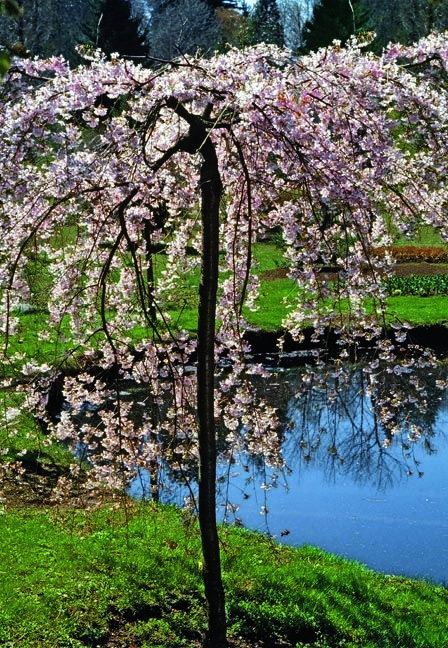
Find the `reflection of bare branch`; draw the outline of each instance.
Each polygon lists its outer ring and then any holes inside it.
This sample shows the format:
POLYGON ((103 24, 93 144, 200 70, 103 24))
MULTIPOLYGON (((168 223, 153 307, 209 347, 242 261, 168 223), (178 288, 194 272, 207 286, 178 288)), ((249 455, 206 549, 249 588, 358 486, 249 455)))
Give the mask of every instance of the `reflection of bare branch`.
POLYGON ((435 425, 438 411, 443 402, 437 387, 437 380, 444 377, 446 370, 427 372, 416 370, 411 374, 397 375, 385 369, 377 375, 374 383, 367 383, 363 365, 344 368, 345 380, 339 380, 340 372, 334 372, 334 368, 327 368, 319 375, 310 380, 308 375, 303 373, 297 376, 296 393, 305 395, 290 399, 288 410, 289 423, 283 449, 285 460, 290 467, 312 461, 323 469, 327 478, 334 480, 338 473, 349 475, 358 482, 375 484, 379 488, 387 487, 406 475, 423 475, 417 453, 418 448, 428 455, 434 452, 432 441, 435 435, 435 425), (304 390, 304 375, 308 389, 304 390), (384 403, 390 408, 386 411, 384 403))

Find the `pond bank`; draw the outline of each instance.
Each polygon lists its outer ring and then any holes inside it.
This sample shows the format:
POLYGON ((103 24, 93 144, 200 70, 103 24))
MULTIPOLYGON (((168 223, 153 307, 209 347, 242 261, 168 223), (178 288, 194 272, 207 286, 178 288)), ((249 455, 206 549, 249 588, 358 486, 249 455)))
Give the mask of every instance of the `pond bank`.
MULTIPOLYGON (((324 336, 325 342, 325 349, 321 342, 312 342, 313 328, 307 328, 303 330, 304 338, 302 342, 294 341, 290 333, 281 330, 269 332, 258 329, 249 329, 245 332, 244 337, 251 347, 251 355, 255 357, 257 362, 269 365, 274 364, 281 366, 300 366, 310 361, 312 357, 312 351, 324 348, 329 360, 335 357, 340 350, 338 343, 338 337, 333 329, 327 329, 324 336), (278 343, 279 338, 284 339, 282 354, 279 354, 278 343)), ((400 344, 400 352, 405 353, 412 345, 433 350, 437 355, 444 356, 448 355, 448 318, 446 323, 414 327, 409 329, 406 341, 400 344)), ((366 342, 353 349, 353 355, 358 359, 369 356, 375 347, 373 342, 366 342)), ((386 331, 385 337, 393 342, 395 338, 395 332, 392 328, 386 331)))

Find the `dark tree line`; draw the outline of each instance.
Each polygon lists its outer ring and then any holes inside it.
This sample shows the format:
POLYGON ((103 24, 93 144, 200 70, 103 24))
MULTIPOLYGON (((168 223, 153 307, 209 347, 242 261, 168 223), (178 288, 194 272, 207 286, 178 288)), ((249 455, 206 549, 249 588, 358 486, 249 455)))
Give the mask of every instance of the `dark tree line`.
MULTIPOLYGON (((4 16, 10 19, 16 19, 20 17, 22 13, 22 10, 15 0, 0 0, 0 17, 4 16)), ((0 44, 0 81, 5 76, 10 66, 12 53, 11 49, 0 44)))
POLYGON ((251 12, 243 6, 237 7, 234 0, 69 0, 20 0, 20 12, 19 16, 0 15, 0 45, 11 50, 20 50, 30 56, 48 57, 62 55, 75 66, 80 60, 76 47, 83 44, 101 48, 107 55, 115 52, 151 66, 183 54, 206 55, 213 53, 217 49, 225 49, 228 44, 238 47, 263 42, 270 42, 282 46, 284 42, 283 27, 276 0, 259 0, 251 12))
POLYGON ((94 43, 96 39, 97 26, 101 8, 96 0, 71 0, 67 2, 60 0, 20 0, 21 14, 18 18, 3 15, 0 19, 0 44, 14 51, 21 47, 31 55, 36 56, 47 57, 61 54, 72 60, 76 57, 75 46, 79 43, 94 43))
POLYGON ((448 27, 448 5, 445 1, 431 0, 377 0, 365 0, 366 5, 369 10, 374 28, 377 33, 379 43, 383 46, 390 42, 399 42, 405 44, 412 44, 433 31, 445 31, 448 27))
POLYGON ((31 56, 47 57, 62 55, 75 65, 79 60, 76 48, 81 43, 101 48, 107 55, 115 52, 133 58, 143 59, 147 55, 154 57, 169 59, 182 53, 195 53, 199 49, 205 53, 218 41, 218 23, 214 9, 204 0, 79 0, 67 2, 60 0, 21 0, 22 15, 14 18, 7 15, 0 16, 0 45, 12 49, 20 47, 31 56))
POLYGON ((363 31, 368 31, 371 25, 369 12, 361 0, 320 0, 316 4, 311 18, 305 23, 303 32, 304 48, 306 52, 313 51, 331 44, 335 40, 339 40, 344 45, 350 37, 363 31))
POLYGON ((311 0, 306 5, 295 0, 258 0, 251 10, 244 4, 236 6, 235 0, 69 0, 19 0, 20 12, 14 16, 0 15, 0 48, 41 57, 62 55, 75 65, 79 60, 76 50, 77 44, 87 44, 99 47, 107 54, 114 52, 136 59, 146 65, 155 65, 183 54, 206 55, 230 45, 239 47, 264 42, 286 45, 299 52, 308 52, 330 45, 335 38, 344 44, 352 35, 374 30, 377 35, 373 48, 379 51, 390 42, 413 43, 433 30, 442 31, 448 28, 448 3, 431 0, 311 0))
POLYGON ((378 54, 389 42, 398 42, 408 46, 433 31, 443 31, 448 29, 448 2, 435 0, 317 0, 311 16, 304 25, 302 51, 307 52, 330 45, 333 40, 340 40, 343 45, 352 35, 372 31, 377 34, 372 47, 378 54))

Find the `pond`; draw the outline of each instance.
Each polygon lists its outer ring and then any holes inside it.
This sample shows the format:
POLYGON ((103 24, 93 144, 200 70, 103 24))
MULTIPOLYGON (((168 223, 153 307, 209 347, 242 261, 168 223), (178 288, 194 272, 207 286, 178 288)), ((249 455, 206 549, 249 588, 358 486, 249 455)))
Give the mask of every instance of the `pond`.
MULTIPOLYGON (((220 465, 219 511, 221 519, 272 535, 281 542, 297 546, 311 544, 345 557, 359 561, 383 573, 425 578, 440 584, 448 584, 448 400, 444 391, 436 387, 437 382, 447 378, 447 366, 433 371, 386 375, 374 395, 368 387, 362 366, 355 366, 348 371, 346 380, 334 390, 341 377, 332 369, 304 390, 304 369, 274 370, 263 386, 265 398, 275 404, 284 423, 283 455, 286 463, 282 470, 275 470, 252 458, 243 458, 242 465, 220 465), (404 424, 404 431, 392 437, 387 435, 378 420, 375 404, 379 392, 393 388, 403 395, 394 415, 404 424), (422 377, 426 384, 427 409, 416 396, 422 377)), ((170 488, 160 499, 182 504, 187 491, 180 486, 175 492, 170 488)), ((135 495, 139 494, 140 482, 130 490, 135 495)))

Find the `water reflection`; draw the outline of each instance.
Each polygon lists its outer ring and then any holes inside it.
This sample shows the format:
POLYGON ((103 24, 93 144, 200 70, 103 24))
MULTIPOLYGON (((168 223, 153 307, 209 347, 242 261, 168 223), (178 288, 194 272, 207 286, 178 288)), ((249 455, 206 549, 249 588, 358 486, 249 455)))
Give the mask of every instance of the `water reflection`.
MULTIPOLYGON (((448 399, 445 384, 448 369, 446 365, 408 372, 396 373, 385 368, 373 376, 362 364, 340 368, 326 367, 320 371, 303 369, 272 370, 269 380, 255 375, 250 378, 267 405, 275 408, 282 422, 279 441, 284 465, 274 469, 267 467, 263 455, 233 454, 229 463, 229 451, 224 428, 220 429, 219 449, 224 457, 218 483, 226 483, 228 475, 235 474, 235 465, 240 464, 249 484, 258 480, 266 491, 290 474, 302 472, 305 467, 319 470, 327 481, 335 481, 338 476, 349 476, 353 481, 379 490, 394 486, 404 477, 414 476, 421 479, 424 475, 423 458, 436 454, 439 444, 444 444, 446 439, 445 425, 441 425, 441 415, 447 412, 448 399)), ((167 438, 166 460, 158 467, 165 473, 165 479, 159 478, 159 487, 194 481, 198 477, 195 459, 181 471, 170 463, 168 449, 171 439, 167 438)), ((150 496, 150 492, 144 492, 148 482, 140 476, 133 492, 141 487, 141 496, 150 496)), ((159 496, 155 489, 154 475, 151 482, 153 496, 159 496)), ((142 416, 137 406, 136 416, 142 416)))
POLYGON ((286 411, 287 424, 283 452, 287 463, 294 471, 303 464, 311 462, 322 471, 326 478, 335 480, 337 475, 349 475, 354 481, 381 489, 392 486, 404 476, 423 476, 422 456, 433 454, 445 433, 437 425, 439 412, 447 407, 446 392, 442 390, 446 374, 446 366, 418 372, 397 374, 386 370, 373 380, 362 365, 344 369, 342 382, 339 371, 327 369, 317 377, 292 373, 289 379, 291 387, 296 395, 290 398, 286 411), (385 400, 388 406, 387 417, 383 417, 385 400))
MULTIPOLYGON (((448 493, 447 485, 448 446, 446 431, 448 402, 444 388, 448 367, 393 371, 385 366, 372 375, 363 365, 325 367, 318 373, 305 369, 272 370, 269 380, 253 377, 256 387, 268 404, 276 408, 282 421, 281 440, 284 464, 281 468, 268 466, 262 457, 243 455, 229 462, 228 457, 219 465, 218 501, 223 520, 271 533, 283 541, 298 545, 308 542, 362 561, 381 571, 427 577, 438 582, 448 581, 448 493)), ((162 497, 183 505, 185 496, 195 497, 194 479, 186 491, 179 478, 165 464, 159 476, 159 485, 165 485, 162 497)))

